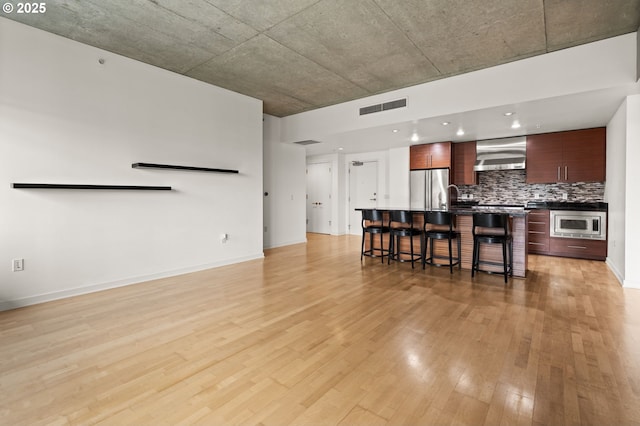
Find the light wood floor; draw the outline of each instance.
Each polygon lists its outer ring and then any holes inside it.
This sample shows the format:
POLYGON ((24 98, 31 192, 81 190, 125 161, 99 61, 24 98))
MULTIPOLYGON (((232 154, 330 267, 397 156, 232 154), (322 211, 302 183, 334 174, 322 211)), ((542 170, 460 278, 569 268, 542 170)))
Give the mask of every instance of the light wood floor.
POLYGON ((481 274, 471 281, 469 271, 456 271, 451 277, 447 268, 414 269, 408 264, 381 265, 379 259, 359 260, 359 237, 309 235, 309 244, 267 250, 265 259, 121 288, 0 313, 0 425, 70 424, 167 425, 188 424, 225 425, 231 424, 298 425, 312 424, 377 425, 396 424, 547 425, 578 424, 640 424, 640 290, 623 290, 603 262, 531 256, 527 280, 513 279, 505 286, 500 275, 481 274))

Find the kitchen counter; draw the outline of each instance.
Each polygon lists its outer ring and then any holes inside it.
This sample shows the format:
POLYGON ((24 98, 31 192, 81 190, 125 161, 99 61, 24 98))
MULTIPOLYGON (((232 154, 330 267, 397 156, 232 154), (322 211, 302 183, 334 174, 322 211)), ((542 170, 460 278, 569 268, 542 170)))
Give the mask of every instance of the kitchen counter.
POLYGON ((573 202, 551 201, 532 201, 527 203, 525 209, 537 209, 560 210, 583 211, 597 211, 606 212, 608 209, 608 203, 602 202, 573 202))
MULTIPOLYGON (((479 207, 480 208, 475 208, 466 206, 462 207, 452 206, 451 208, 444 210, 433 210, 436 211, 446 211, 456 215, 471 215, 474 213, 481 213, 485 212, 489 213, 503 213, 508 214, 512 217, 523 217, 527 216, 529 212, 523 207, 519 209, 511 208, 495 208, 487 209, 479 207)), ((408 210, 416 214, 423 214, 425 210, 419 209, 413 209, 405 207, 378 207, 374 209, 385 212, 390 211, 408 210)), ((364 208, 356 208, 355 211, 360 211, 364 208)))
MULTIPOLYGON (((465 206, 463 207, 452 207, 448 211, 455 215, 455 226, 461 235, 461 244, 462 256, 461 265, 462 269, 471 270, 473 247, 472 224, 472 214, 483 212, 507 213, 510 217, 513 240, 513 277, 525 278, 528 261, 527 251, 528 247, 528 211, 523 209, 518 210, 509 208, 502 209, 494 208, 487 210, 465 206)), ((493 262, 501 262, 502 258, 501 245, 481 245, 481 259, 493 262)), ((411 210, 414 214, 414 226, 422 229, 424 222, 424 211, 420 210, 397 207, 380 207, 376 210, 387 212, 394 210, 411 210)), ((433 245, 436 256, 448 256, 448 249, 446 240, 436 240, 433 245)), ((487 265, 481 265, 481 269, 490 269, 501 274, 501 268, 487 265)), ((409 243, 406 238, 401 243, 402 250, 406 249, 404 245, 409 243)), ((419 247, 419 237, 414 237, 414 244, 419 247)), ((383 240, 384 245, 388 245, 388 234, 383 240)), ((368 239, 365 239, 366 248, 368 248, 368 239)), ((374 239, 374 246, 380 240, 374 239)), ((355 210, 364 210, 360 208, 355 210)))

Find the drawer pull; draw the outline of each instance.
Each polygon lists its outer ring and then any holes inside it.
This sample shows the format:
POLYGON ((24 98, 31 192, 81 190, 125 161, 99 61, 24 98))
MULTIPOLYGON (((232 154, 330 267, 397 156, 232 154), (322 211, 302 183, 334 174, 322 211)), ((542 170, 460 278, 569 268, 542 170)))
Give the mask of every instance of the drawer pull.
POLYGON ((546 225, 546 222, 541 222, 529 221, 529 224, 541 224, 546 225))
POLYGON ((546 234, 546 232, 542 231, 528 231, 530 235, 531 234, 546 234))
POLYGON ((587 249, 587 247, 583 246, 578 246, 571 245, 567 246, 568 248, 583 249, 587 249))
POLYGON ((532 245, 544 245, 546 244, 540 243, 530 242, 527 244, 532 245))

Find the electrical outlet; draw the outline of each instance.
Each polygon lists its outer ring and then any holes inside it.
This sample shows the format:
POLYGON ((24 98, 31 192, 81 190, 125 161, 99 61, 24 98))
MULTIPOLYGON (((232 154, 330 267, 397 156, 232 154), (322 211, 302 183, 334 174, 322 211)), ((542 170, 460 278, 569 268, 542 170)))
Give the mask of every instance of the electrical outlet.
POLYGON ((540 194, 536 193, 534 195, 534 199, 538 199, 540 198, 540 194))
POLYGON ((568 194, 566 193, 562 193, 562 198, 563 200, 567 200, 568 198, 568 194))
POLYGON ((13 259, 12 264, 12 268, 13 272, 23 271, 24 269, 24 259, 13 259))
POLYGON ((226 233, 222 233, 224 234, 220 234, 220 240, 222 244, 224 244, 228 241, 229 237, 230 236, 226 233))
POLYGON ((468 194, 468 199, 472 200, 474 198, 473 195, 474 194, 468 194))

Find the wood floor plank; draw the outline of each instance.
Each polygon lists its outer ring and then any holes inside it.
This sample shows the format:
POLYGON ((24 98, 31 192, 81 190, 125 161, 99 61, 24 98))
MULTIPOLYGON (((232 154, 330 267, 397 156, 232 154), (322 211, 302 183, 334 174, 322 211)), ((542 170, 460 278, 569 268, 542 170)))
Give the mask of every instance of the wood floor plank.
POLYGON ((512 279, 505 285, 500 275, 478 274, 472 281, 469 271, 432 267, 411 269, 410 263, 380 263, 380 258, 366 258, 360 263, 360 237, 309 234, 309 243, 267 250, 264 259, 143 283, 0 313, 0 425, 68 424, 251 424, 274 425, 305 424, 461 424, 511 425, 640 424, 640 291, 623 289, 603 262, 530 255, 526 279, 512 279))

